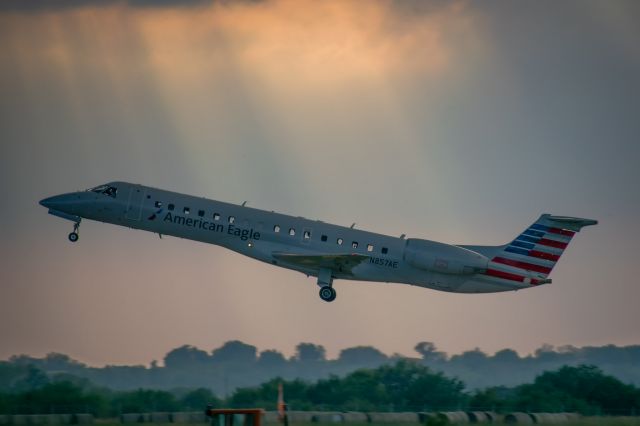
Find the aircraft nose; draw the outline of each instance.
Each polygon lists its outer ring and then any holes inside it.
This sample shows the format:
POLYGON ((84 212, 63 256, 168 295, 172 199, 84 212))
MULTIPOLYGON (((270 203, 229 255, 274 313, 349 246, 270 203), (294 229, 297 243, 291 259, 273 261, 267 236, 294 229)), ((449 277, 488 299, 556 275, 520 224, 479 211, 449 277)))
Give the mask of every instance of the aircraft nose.
POLYGON ((55 197, 50 197, 40 200, 39 204, 46 208, 50 208, 48 209, 54 208, 57 196, 53 196, 55 197))
POLYGON ((46 198, 40 201, 39 204, 46 208, 53 210, 57 210, 64 211, 65 207, 69 207, 69 198, 67 194, 63 195, 58 195, 46 198))

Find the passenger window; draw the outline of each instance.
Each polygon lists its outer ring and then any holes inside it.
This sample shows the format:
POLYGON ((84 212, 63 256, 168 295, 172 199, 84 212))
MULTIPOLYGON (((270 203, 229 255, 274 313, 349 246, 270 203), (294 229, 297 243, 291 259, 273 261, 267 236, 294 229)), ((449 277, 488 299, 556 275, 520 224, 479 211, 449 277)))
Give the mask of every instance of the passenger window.
POLYGON ((381 250, 382 255, 383 254, 387 254, 388 253, 388 249, 385 247, 384 246, 381 250))
POLYGON ((327 237, 326 235, 322 235, 321 237, 321 241, 325 242, 327 241, 327 237))
POLYGON ((188 207, 184 207, 183 212, 186 215, 190 214, 190 208, 188 207))
POLYGON ((337 243, 338 245, 342 245, 343 243, 343 239, 341 238, 337 238, 337 243))
POLYGON ((356 249, 357 247, 358 249, 358 242, 354 241, 352 243, 352 248, 356 249))
POLYGON ((280 227, 279 225, 275 225, 273 228, 273 229, 275 233, 279 233, 280 231, 280 227))
POLYGON ((155 207, 158 208, 162 206, 162 202, 158 201, 155 202, 155 207))
POLYGON ((172 203, 168 204, 168 210, 173 211, 175 207, 174 204, 170 204, 172 203))
POLYGON ((370 244, 367 245, 367 250, 368 252, 372 252, 374 248, 374 246, 370 244))
POLYGON ((289 235, 291 236, 295 236, 295 230, 294 228, 290 228, 289 231, 289 235))
POLYGON ((213 216, 213 220, 215 221, 219 221, 220 219, 220 214, 218 213, 214 213, 213 216))
POLYGON ((235 217, 233 216, 229 216, 228 218, 228 222, 231 224, 233 224, 235 221, 235 217))
POLYGON ((310 231, 304 231, 303 235, 303 239, 305 240, 309 240, 311 238, 311 234, 310 231))
POLYGON ((201 217, 203 217, 205 213, 205 211, 203 210, 199 210, 198 212, 198 216, 201 217))

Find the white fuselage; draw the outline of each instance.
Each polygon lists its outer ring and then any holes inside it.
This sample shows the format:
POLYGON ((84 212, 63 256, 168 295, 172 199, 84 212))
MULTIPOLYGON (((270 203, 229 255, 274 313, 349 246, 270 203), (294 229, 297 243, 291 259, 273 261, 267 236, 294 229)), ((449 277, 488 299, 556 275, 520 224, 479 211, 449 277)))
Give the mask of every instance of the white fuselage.
POLYGON ((217 245, 261 261, 315 276, 319 274, 316 268, 283 262, 273 254, 281 253, 307 255, 339 255, 352 254, 367 256, 366 260, 346 271, 332 270, 332 278, 367 281, 401 283, 454 292, 473 293, 505 291, 531 287, 527 284, 508 281, 485 275, 479 269, 477 273, 442 273, 418 267, 420 261, 407 247, 421 244, 432 248, 428 255, 447 259, 447 250, 466 251, 463 247, 415 239, 405 239, 288 215, 122 182, 109 184, 117 188, 117 194, 111 196, 89 191, 66 194, 41 201, 52 213, 70 219, 79 217, 217 245))

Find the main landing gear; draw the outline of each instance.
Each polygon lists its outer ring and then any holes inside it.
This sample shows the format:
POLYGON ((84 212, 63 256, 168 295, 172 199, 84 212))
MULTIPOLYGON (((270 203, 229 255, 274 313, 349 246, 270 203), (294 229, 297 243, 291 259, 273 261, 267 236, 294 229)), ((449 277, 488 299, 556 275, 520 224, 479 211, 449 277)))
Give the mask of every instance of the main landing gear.
POLYGON ((322 286, 320 289, 319 294, 321 299, 327 302, 332 302, 330 301, 336 300, 335 299, 337 295, 336 290, 329 286, 322 286))
POLYGON ((337 294, 335 289, 333 289, 332 284, 333 279, 332 274, 330 269, 323 269, 325 268, 319 270, 317 284, 321 287, 319 293, 320 298, 326 302, 330 302, 336 299, 337 294))
POLYGON ((70 242, 77 242, 79 238, 79 231, 80 221, 74 223, 74 227, 72 232, 68 234, 68 238, 70 242))

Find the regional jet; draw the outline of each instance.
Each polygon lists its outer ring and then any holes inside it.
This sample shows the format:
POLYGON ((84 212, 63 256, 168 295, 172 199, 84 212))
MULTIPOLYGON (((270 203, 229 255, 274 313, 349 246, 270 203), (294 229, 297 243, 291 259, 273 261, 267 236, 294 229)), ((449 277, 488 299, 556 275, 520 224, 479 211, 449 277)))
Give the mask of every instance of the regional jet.
POLYGON ((39 201, 53 215, 73 222, 73 230, 67 237, 72 242, 78 241, 80 223, 83 218, 152 232, 214 244, 261 261, 316 277, 321 299, 331 303, 337 296, 332 282, 337 279, 400 283, 456 293, 485 293, 525 289, 552 282, 548 277, 575 234, 584 227, 597 224, 596 220, 544 214, 507 244, 497 246, 453 245, 417 238, 394 237, 343 226, 247 207, 183 194, 125 182, 112 182, 83 191, 62 194, 39 201))

